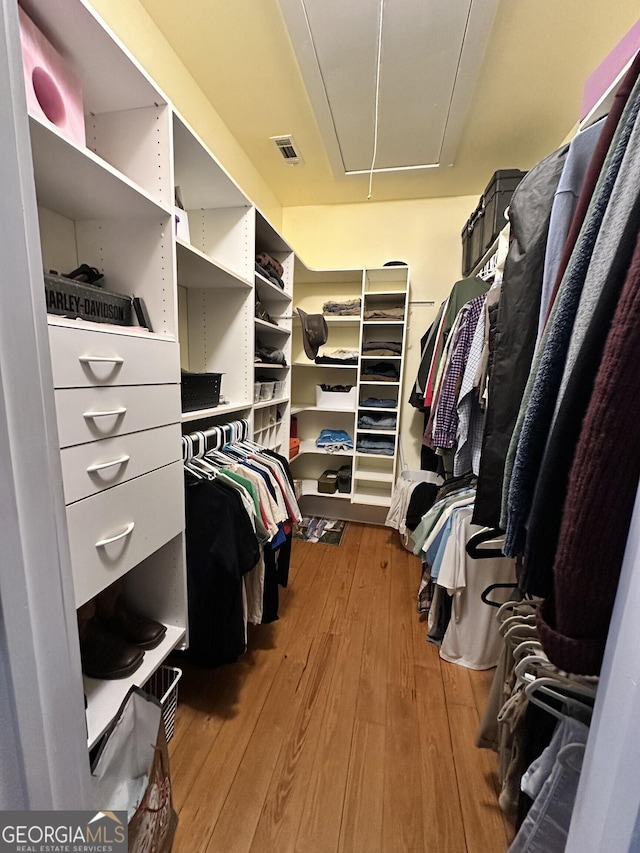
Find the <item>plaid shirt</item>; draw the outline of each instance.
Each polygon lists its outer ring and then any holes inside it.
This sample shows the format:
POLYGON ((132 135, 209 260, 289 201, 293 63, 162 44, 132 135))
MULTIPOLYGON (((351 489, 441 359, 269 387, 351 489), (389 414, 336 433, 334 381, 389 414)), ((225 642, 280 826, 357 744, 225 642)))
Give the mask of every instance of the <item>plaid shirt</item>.
POLYGON ((487 295, 482 294, 463 306, 461 310, 460 323, 443 379, 434 422, 433 439, 433 447, 448 449, 455 447, 458 422, 457 402, 476 327, 487 295))
POLYGON ((454 476, 461 476, 471 471, 478 476, 484 423, 484 411, 478 398, 478 389, 473 385, 481 362, 484 343, 486 313, 484 305, 475 330, 458 399, 458 414, 457 449, 455 455, 453 472, 454 476))

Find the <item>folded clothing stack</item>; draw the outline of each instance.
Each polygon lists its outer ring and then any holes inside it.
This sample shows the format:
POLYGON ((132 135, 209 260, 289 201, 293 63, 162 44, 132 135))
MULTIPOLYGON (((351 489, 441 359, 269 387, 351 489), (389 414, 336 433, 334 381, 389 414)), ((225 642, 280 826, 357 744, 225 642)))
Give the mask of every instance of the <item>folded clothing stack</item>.
POLYGON ((359 316, 361 312, 361 298, 354 299, 340 302, 334 301, 328 301, 323 304, 322 314, 329 316, 359 316))
POLYGON ((286 367, 286 359, 283 351, 267 345, 257 339, 256 342, 254 360, 255 363, 272 364, 278 364, 286 367))
POLYGON ((351 349, 336 349, 315 357, 315 364, 331 364, 345 366, 357 366, 359 354, 357 350, 351 349))
POLYGON ((372 364, 364 364, 361 370, 361 376, 364 381, 383 381, 394 382, 399 380, 399 369, 395 364, 388 362, 376 362, 372 364))
POLYGON ((256 263, 256 271, 262 275, 274 284, 284 290, 284 283, 282 279, 284 271, 283 266, 275 259, 265 252, 261 252, 256 255, 255 265, 256 263))
POLYGON ((395 413, 391 414, 381 413, 361 413, 358 418, 358 428, 363 429, 395 430, 397 422, 397 416, 395 413))
POLYGON ((357 446, 357 451, 363 453, 390 456, 393 456, 395 451, 395 439, 391 437, 368 435, 358 437, 357 446))
POLYGON ((352 450, 354 446, 353 439, 345 430, 322 429, 320 434, 316 440, 316 446, 330 452, 341 450, 352 450))
POLYGON ((392 341, 369 341, 363 343, 362 350, 362 354, 366 356, 382 355, 383 356, 401 356, 402 346, 400 342, 392 341))
POLYGON ((404 307, 398 307, 384 308, 380 307, 375 309, 365 310, 364 315, 365 320, 383 319, 398 320, 404 320, 404 307))
POLYGON ((360 407, 381 408, 396 408, 397 404, 396 400, 388 398, 382 398, 368 397, 359 403, 360 407))

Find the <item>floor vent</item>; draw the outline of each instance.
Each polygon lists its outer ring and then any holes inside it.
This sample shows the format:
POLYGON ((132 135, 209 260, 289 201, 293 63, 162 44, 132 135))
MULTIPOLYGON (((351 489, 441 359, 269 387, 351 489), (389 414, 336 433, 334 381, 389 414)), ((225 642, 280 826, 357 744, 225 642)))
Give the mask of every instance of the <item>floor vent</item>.
POLYGON ((291 135, 280 136, 270 137, 274 142, 281 154, 284 160, 291 165, 302 163, 303 161, 297 149, 294 141, 291 135))

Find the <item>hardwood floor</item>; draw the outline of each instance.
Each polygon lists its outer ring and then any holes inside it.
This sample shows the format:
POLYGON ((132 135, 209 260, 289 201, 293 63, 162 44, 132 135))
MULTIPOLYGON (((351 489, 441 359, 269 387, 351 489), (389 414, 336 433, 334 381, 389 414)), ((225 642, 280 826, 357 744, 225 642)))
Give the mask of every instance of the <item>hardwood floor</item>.
POLYGON ((418 621, 415 604, 419 573, 419 561, 402 547, 394 530, 350 523, 340 547, 294 542, 288 590, 281 591, 280 621, 250 630, 248 652, 235 664, 208 671, 183 665, 175 734, 170 744, 174 804, 180 818, 173 853, 438 853, 505 853, 511 836, 497 805, 496 757, 475 747, 474 738, 494 672, 476 672, 441 661, 436 647, 426 641, 424 624, 418 621))

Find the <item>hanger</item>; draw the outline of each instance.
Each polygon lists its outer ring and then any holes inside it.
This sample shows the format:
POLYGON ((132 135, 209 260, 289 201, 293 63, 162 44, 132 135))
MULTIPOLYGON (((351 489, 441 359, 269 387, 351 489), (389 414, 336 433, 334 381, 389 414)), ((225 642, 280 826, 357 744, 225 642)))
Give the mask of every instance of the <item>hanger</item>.
POLYGON ((533 678, 538 677, 537 670, 534 672, 527 671, 533 666, 539 666, 546 667, 553 666, 542 649, 533 654, 530 654, 521 659, 514 667, 514 673, 519 681, 525 684, 530 682, 533 678))
POLYGON ((485 588, 481 594, 481 599, 483 603, 493 607, 500 608, 504 602, 491 600, 488 596, 494 589, 510 589, 514 590, 519 588, 516 583, 494 583, 485 588))
POLYGON ((535 612, 530 614, 518 614, 509 616, 502 620, 499 628, 500 632, 503 636, 515 625, 523 625, 536 626, 535 612))
POLYGON ((515 661, 518 662, 526 655, 530 655, 537 652, 542 652, 543 648, 541 642, 536 639, 532 638, 523 641, 513 649, 512 654, 515 661))
POLYGON ((486 527, 471 536, 466 545, 466 551, 468 555, 474 559, 479 559, 497 557, 502 557, 504 556, 501 548, 481 548, 480 545, 505 537, 505 532, 498 528, 486 527))
POLYGON ((552 677, 536 678, 525 686, 525 694, 529 701, 562 720, 569 716, 589 724, 591 717, 596 694, 594 689, 578 683, 570 683, 558 680, 552 677), (554 700, 560 707, 550 704, 544 697, 554 700))

